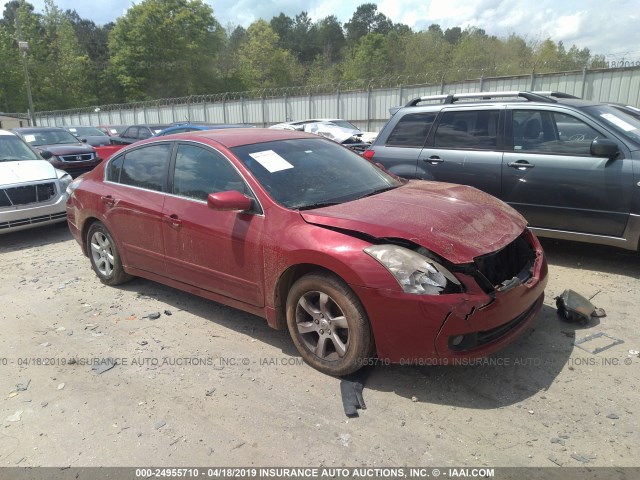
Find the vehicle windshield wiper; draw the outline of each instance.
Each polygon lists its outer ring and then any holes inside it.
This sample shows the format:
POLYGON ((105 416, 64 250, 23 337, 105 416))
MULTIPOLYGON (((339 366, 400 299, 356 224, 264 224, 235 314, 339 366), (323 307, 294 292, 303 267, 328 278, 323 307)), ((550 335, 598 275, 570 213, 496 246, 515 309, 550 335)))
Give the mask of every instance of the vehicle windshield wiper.
POLYGON ((320 208, 328 206, 336 205, 344 203, 345 202, 339 201, 327 201, 323 202, 319 202, 295 207, 290 207, 299 210, 303 210, 316 208, 320 208))
POLYGON ((390 187, 386 187, 376 190, 372 191, 368 193, 356 198, 357 199, 365 198, 368 197, 381 193, 398 188, 398 186, 388 186, 390 187))

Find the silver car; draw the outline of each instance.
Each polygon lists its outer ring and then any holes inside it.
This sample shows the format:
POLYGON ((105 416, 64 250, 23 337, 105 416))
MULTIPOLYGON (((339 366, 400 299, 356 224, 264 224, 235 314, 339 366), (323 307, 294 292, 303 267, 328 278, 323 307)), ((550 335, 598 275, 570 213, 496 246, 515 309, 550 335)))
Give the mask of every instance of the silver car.
POLYGON ((58 222, 66 221, 66 205, 67 195, 66 190, 72 179, 70 175, 63 171, 54 168, 48 161, 44 160, 20 138, 11 132, 0 130, 0 234, 58 222))

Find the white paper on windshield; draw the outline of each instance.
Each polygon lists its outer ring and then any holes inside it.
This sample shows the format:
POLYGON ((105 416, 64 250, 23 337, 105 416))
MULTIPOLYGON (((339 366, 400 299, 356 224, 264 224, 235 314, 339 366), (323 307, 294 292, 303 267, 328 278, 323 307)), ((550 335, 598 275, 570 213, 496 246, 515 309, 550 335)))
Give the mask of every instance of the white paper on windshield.
POLYGON ((26 142, 30 143, 35 141, 35 136, 36 135, 28 134, 24 136, 26 142))
POLYGON ((75 128, 69 128, 69 131, 72 132, 77 132, 77 129, 75 128))
POLYGON ((605 119, 623 129, 623 130, 628 132, 636 129, 636 127, 634 127, 618 117, 614 115, 609 113, 604 113, 606 114, 601 114, 601 117, 605 119))
POLYGON ((271 173, 273 173, 287 169, 294 168, 293 165, 288 162, 282 157, 275 152, 271 150, 257 152, 249 154, 249 155, 261 164, 265 168, 271 173))

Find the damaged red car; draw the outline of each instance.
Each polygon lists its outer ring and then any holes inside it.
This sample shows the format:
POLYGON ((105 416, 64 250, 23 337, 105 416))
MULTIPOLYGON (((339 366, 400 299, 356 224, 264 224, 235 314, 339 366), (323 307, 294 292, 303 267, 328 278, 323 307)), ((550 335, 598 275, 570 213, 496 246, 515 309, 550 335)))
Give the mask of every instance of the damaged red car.
POLYGON ((395 178, 339 144, 307 133, 262 129, 237 129, 193 132, 139 142, 124 149, 70 185, 67 208, 69 227, 102 283, 115 286, 137 275, 264 317, 273 328, 288 328, 293 342, 306 362, 324 373, 343 376, 375 361, 411 364, 450 364, 455 360, 485 356, 509 344, 531 324, 542 305, 548 270, 541 246, 521 215, 498 199, 470 187, 425 181, 408 181, 395 178))

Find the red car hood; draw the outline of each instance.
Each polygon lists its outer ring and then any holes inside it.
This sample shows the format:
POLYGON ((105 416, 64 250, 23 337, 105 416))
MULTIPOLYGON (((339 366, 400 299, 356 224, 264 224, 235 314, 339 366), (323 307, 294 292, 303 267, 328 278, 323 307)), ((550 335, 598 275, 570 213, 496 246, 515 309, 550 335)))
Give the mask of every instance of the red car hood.
POLYGON ((406 239, 422 246, 454 263, 471 263, 475 257, 496 251, 507 245, 521 234, 527 223, 521 215, 501 201, 472 187, 438 182, 412 181, 399 188, 347 203, 299 212, 308 223, 360 232, 377 238, 392 237, 406 239))

